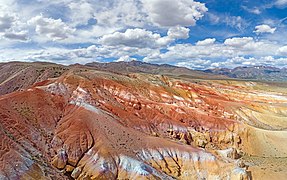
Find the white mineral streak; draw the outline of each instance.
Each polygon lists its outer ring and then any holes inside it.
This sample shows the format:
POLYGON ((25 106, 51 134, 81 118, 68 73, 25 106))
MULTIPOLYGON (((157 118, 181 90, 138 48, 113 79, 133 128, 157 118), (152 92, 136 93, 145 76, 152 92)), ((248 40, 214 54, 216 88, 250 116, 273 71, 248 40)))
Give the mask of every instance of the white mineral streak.
POLYGON ((49 92, 60 95, 66 95, 68 93, 68 89, 66 85, 62 83, 54 82, 56 83, 52 83, 46 86, 40 86, 39 88, 43 89, 49 92))
POLYGON ((152 159, 155 160, 162 160, 165 158, 180 158, 185 161, 189 161, 191 160, 194 162, 200 161, 199 162, 215 161, 215 157, 212 155, 208 153, 202 151, 194 152, 179 151, 178 149, 165 148, 161 148, 159 149, 153 149, 141 150, 140 153, 136 154, 143 160, 147 160, 147 161, 152 159))

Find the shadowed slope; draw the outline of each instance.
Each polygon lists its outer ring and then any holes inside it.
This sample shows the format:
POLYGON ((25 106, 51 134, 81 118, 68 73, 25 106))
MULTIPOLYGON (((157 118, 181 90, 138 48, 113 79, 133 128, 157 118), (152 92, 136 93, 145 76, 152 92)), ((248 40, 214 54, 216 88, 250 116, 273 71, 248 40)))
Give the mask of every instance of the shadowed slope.
POLYGON ((18 90, 27 88, 37 82, 39 82, 49 79, 47 78, 52 78, 57 77, 64 73, 64 72, 68 70, 68 67, 67 67, 60 65, 49 63, 30 63, 14 62, 10 62, 12 63, 1 64, 0 67, 0 95, 1 95, 13 92, 18 90))

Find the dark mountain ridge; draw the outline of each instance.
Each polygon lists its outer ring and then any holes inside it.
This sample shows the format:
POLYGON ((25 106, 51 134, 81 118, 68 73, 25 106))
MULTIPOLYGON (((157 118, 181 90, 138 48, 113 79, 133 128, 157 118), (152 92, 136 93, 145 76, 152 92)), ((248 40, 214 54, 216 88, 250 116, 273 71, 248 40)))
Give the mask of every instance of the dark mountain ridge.
POLYGON ((224 75, 232 78, 247 79, 261 80, 268 81, 287 81, 287 69, 285 68, 280 68, 269 66, 246 66, 242 67, 237 67, 233 69, 223 68, 218 68, 205 70, 204 72, 219 75, 224 75))

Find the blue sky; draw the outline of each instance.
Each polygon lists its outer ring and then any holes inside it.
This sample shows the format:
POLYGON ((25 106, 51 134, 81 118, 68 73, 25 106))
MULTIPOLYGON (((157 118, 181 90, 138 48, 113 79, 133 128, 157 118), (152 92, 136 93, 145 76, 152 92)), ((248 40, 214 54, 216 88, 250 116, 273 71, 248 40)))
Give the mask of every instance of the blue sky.
POLYGON ((287 0, 255 0, 251 1, 243 0, 123 0, 53 0, 49 1, 39 0, 0 0, 0 62, 15 61, 46 61, 64 64, 82 63, 83 64, 94 61, 100 62, 137 60, 154 63, 164 63, 198 69, 225 67, 231 68, 241 66, 266 65, 280 67, 287 67, 287 0))

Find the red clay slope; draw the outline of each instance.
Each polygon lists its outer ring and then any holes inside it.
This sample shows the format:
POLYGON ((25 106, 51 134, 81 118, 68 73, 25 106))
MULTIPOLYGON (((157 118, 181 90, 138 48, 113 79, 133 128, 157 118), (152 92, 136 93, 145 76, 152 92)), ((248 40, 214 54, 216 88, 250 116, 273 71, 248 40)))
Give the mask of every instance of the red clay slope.
MULTIPOLYGON (((242 142, 245 134, 245 127, 236 113, 237 107, 245 107, 253 101, 251 96, 246 98, 242 102, 238 97, 242 95, 237 91, 240 87, 243 93, 250 90, 243 87, 203 81, 182 81, 162 76, 139 74, 122 75, 97 71, 75 69, 57 78, 38 83, 29 89, 0 96, 0 115, 1 119, 0 134, 1 143, 0 160, 0 179, 66 179, 70 178, 81 179, 193 179, 203 178, 210 179, 220 178, 247 179, 250 175, 243 164, 236 160, 241 156, 239 152, 242 148, 242 142), (231 96, 229 92, 238 92, 231 96)), ((265 102, 265 95, 258 99, 258 101, 265 102)), ((279 103, 284 100, 273 99, 274 102, 279 103)))

